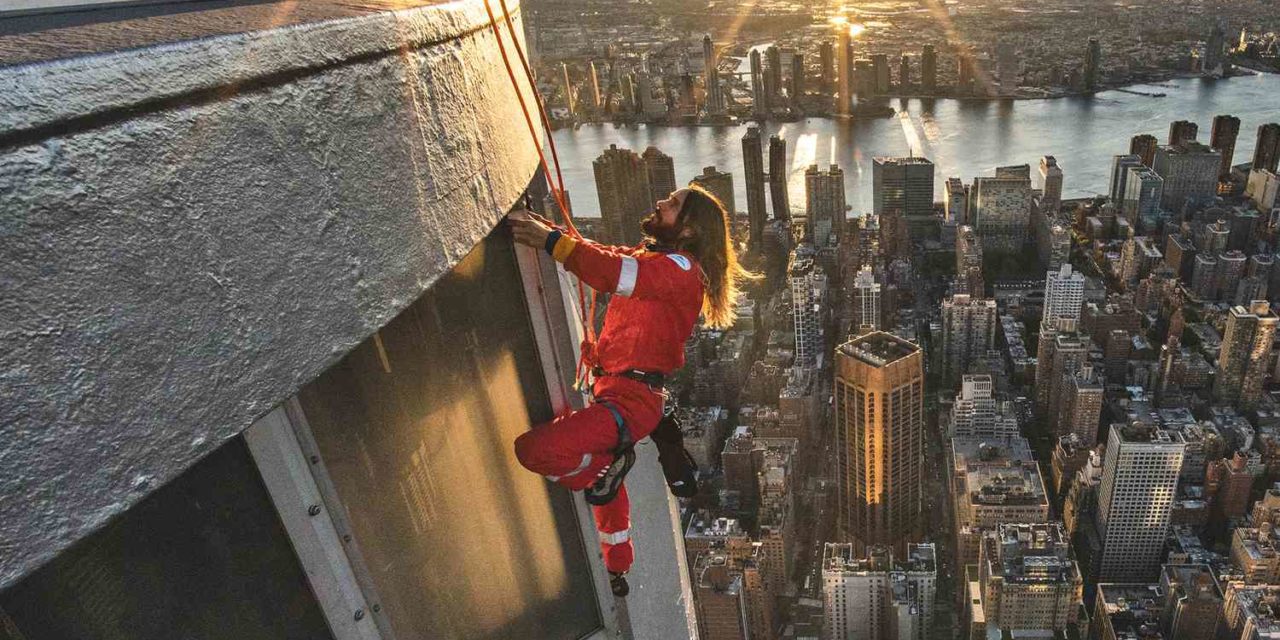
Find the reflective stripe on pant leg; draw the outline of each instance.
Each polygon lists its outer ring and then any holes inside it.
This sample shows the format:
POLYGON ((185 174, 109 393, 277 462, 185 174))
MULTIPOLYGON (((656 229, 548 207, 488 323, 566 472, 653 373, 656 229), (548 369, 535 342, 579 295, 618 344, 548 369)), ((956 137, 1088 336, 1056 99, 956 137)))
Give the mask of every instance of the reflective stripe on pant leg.
POLYGON ((611 572, 620 573, 629 571, 634 559, 634 549, 630 537, 629 497, 624 482, 614 500, 605 505, 592 507, 600 540, 600 544, 606 568, 611 572))
POLYGON ((599 533, 600 540, 603 544, 616 545, 621 544, 630 540, 630 529, 626 529, 621 531, 610 533, 599 533))
POLYGON ((593 460, 593 456, 589 453, 584 454, 578 467, 563 476, 545 475, 546 478, 552 481, 559 481, 560 479, 574 476, 582 472, 588 468, 593 460))
POLYGON ((517 437, 514 447, 517 459, 523 467, 545 477, 554 476, 559 478, 558 483, 571 490, 581 490, 594 482, 596 474, 610 463, 614 457, 608 454, 616 444, 617 432, 615 420, 608 409, 595 405, 588 407, 537 426, 517 437), (579 469, 588 453, 591 457, 586 468, 579 469))

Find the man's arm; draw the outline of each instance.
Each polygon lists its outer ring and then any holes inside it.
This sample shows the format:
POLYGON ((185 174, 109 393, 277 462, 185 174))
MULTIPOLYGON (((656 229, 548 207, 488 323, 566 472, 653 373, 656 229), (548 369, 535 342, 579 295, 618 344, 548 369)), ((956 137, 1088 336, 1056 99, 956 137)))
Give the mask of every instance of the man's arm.
POLYGON ((575 274, 595 290, 640 299, 679 299, 701 289, 700 273, 696 264, 685 255, 673 253, 658 257, 639 258, 629 253, 621 253, 593 243, 583 242, 553 230, 544 241, 544 249, 555 259, 564 264, 566 269, 575 274))
MULTIPOLYGON (((606 250, 627 255, 634 255, 641 247, 631 247, 619 245, 610 245, 603 243, 584 237, 579 237, 577 241, 588 243, 606 250)), ((551 220, 544 217, 530 210, 526 210, 525 213, 533 219, 541 223, 552 230, 558 231, 565 235, 571 235, 567 227, 556 224, 551 220)))
POLYGON ((669 254, 660 259, 637 260, 632 249, 618 251, 611 247, 577 239, 520 211, 508 214, 508 223, 516 240, 523 244, 543 249, 589 286, 597 291, 644 299, 672 298, 695 286, 701 291, 700 272, 697 265, 682 254, 669 254))

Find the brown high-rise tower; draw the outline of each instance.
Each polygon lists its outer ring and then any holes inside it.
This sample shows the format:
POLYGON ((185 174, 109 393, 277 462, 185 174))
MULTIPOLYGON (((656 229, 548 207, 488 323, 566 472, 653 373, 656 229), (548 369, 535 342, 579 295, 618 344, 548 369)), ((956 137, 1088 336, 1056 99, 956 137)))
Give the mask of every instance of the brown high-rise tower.
POLYGON ((1222 162, 1220 170, 1220 176, 1229 176, 1231 169, 1235 147, 1240 127, 1240 119, 1230 115, 1219 115, 1214 118, 1211 132, 1210 147, 1222 153, 1222 162))
POLYGON ((920 541, 923 529, 921 508, 924 454, 922 350, 916 345, 886 332, 873 332, 854 339, 837 348, 836 415, 836 464, 838 507, 838 528, 841 539, 855 544, 861 554, 869 544, 883 544, 895 548, 895 553, 906 554, 906 544, 920 541))
POLYGON ((1158 145, 1158 141, 1153 135, 1147 134, 1141 134, 1131 138, 1129 154, 1140 156, 1143 165, 1150 167, 1152 166, 1156 149, 1158 145))

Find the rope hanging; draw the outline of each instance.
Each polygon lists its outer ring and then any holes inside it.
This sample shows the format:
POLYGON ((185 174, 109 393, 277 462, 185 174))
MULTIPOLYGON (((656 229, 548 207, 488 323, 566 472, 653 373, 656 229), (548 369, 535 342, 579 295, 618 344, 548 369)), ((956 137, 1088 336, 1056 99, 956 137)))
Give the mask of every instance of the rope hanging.
MULTIPOLYGON (((564 184, 557 151, 544 105, 537 93, 534 76, 520 45, 505 0, 499 0, 506 25, 529 86, 534 89, 533 99, 538 111, 545 138, 551 151, 556 180, 554 181, 531 114, 519 85, 503 40, 490 0, 483 0, 492 30, 497 41, 506 71, 521 108, 530 137, 540 160, 540 166, 552 195, 560 209, 570 235, 578 239, 583 238, 573 221, 564 196, 564 184)), ((578 291, 580 319, 585 328, 585 336, 580 347, 580 354, 575 375, 575 386, 580 390, 586 386, 595 360, 596 335, 594 325, 597 304, 596 291, 588 289, 579 279, 577 286, 578 291)))

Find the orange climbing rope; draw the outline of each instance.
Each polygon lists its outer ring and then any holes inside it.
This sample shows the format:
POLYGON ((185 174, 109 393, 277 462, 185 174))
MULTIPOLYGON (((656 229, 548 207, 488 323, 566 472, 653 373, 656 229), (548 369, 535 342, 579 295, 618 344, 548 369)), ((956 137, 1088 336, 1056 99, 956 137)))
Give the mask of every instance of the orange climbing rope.
MULTIPOLYGON (((554 140, 545 108, 537 92, 535 78, 520 45, 505 0, 499 0, 507 28, 529 85, 534 91, 533 99, 538 111, 545 138, 551 151, 556 180, 554 181, 531 114, 520 87, 507 52, 490 0, 483 1, 508 75, 524 116, 527 128, 540 160, 540 166, 552 195, 560 209, 570 235, 576 238, 583 238, 574 223, 564 196, 564 184, 554 140)), ((578 286, 579 307, 582 323, 585 328, 585 336, 581 345, 575 378, 580 388, 587 383, 595 357, 596 337, 594 323, 596 312, 596 291, 588 289, 579 279, 578 286)))

